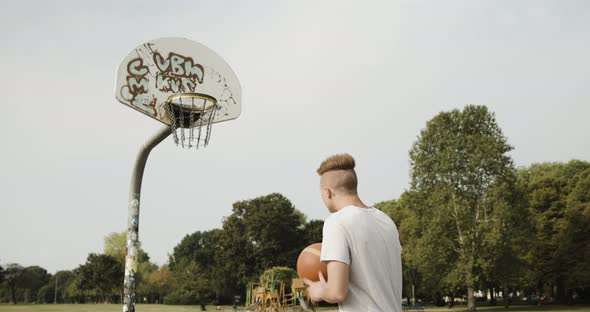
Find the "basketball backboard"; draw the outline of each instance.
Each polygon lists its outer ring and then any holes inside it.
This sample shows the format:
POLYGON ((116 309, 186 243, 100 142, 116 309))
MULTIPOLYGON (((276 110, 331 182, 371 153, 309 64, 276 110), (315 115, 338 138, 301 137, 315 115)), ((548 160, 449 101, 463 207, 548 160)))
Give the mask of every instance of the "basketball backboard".
POLYGON ((116 99, 126 105, 167 125, 171 125, 172 121, 166 104, 176 101, 176 104, 192 104, 181 101, 193 101, 192 105, 201 105, 194 103, 196 99, 204 99, 202 106, 215 111, 209 122, 216 123, 237 118, 241 112, 241 88, 238 80, 229 65, 217 54, 202 44, 183 38, 168 37, 152 40, 140 45, 131 51, 123 60, 117 69, 116 88, 116 99))

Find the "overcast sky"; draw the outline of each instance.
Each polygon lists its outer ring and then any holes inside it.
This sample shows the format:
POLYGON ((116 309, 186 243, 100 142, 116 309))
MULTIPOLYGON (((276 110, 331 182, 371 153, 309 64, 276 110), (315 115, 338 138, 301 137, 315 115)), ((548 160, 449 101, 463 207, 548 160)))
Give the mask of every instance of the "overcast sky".
POLYGON ((335 153, 349 152, 356 158, 361 198, 369 204, 398 197, 409 185, 409 149, 428 120, 438 113, 471 104, 488 105, 514 149, 511 154, 517 166, 546 161, 590 160, 590 57, 590 2, 584 1, 290 1, 0 1, 0 89, 4 113, 0 115, 0 264, 40 265, 50 271, 73 269, 84 262, 89 252, 101 252, 105 234, 126 230, 127 194, 133 161, 142 142, 160 127, 159 123, 115 101, 114 93, 116 65, 136 46, 151 39, 168 36, 186 37, 201 42, 217 52, 231 65, 242 85, 243 107, 240 119, 215 125, 208 149, 184 151, 169 138, 152 151, 145 171, 140 222, 140 239, 153 260, 162 265, 184 234, 220 227, 233 202, 280 191, 310 218, 325 218, 328 214, 320 201, 316 168, 325 157, 335 153))

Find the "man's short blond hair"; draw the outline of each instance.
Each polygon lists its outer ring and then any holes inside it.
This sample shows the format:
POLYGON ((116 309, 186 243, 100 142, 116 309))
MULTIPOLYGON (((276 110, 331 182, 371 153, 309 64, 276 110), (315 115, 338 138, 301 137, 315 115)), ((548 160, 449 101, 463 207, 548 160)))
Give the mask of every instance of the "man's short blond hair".
POLYGON ((331 156, 322 162, 320 166, 317 170, 317 172, 320 176, 329 171, 342 170, 354 170, 355 166, 355 160, 351 155, 347 154, 338 154, 331 156))
POLYGON ((357 186, 358 182, 355 170, 355 160, 350 154, 338 154, 329 157, 321 163, 320 167, 317 169, 317 173, 322 176, 328 172, 329 177, 325 177, 331 181, 332 187, 347 194, 357 194, 357 186))

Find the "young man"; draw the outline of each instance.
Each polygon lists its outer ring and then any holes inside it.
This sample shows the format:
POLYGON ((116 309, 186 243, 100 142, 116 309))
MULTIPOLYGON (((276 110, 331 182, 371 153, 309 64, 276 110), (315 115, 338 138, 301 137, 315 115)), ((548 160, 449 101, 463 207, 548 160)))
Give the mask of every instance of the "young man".
POLYGON ((332 214, 324 222, 321 261, 327 263, 328 281, 318 272, 320 281, 314 282, 306 279, 308 293, 313 301, 325 301, 339 304, 339 312, 377 311, 382 312, 401 312, 402 275, 401 260, 401 248, 397 229, 393 221, 384 213, 363 203, 357 193, 357 181, 354 158, 346 153, 329 157, 322 163, 317 171, 320 176, 320 192, 325 205, 332 214))

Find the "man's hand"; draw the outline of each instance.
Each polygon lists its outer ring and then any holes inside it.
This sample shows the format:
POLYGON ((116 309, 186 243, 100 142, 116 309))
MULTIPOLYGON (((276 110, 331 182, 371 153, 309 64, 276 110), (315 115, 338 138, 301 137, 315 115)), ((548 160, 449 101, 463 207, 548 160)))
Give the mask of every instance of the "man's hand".
POLYGON ((307 291, 307 292, 312 302, 316 303, 323 300, 323 294, 327 284, 321 271, 319 273, 318 271, 319 281, 314 282, 304 277, 304 281, 307 286, 308 284, 307 291))
POLYGON ((337 261, 329 261, 327 265, 328 278, 327 282, 321 272, 318 272, 319 280, 320 281, 314 282, 308 279, 304 279, 304 282, 308 285, 307 292, 313 302, 325 301, 331 303, 338 303, 345 299, 348 293, 349 279, 349 266, 345 263, 337 261))

